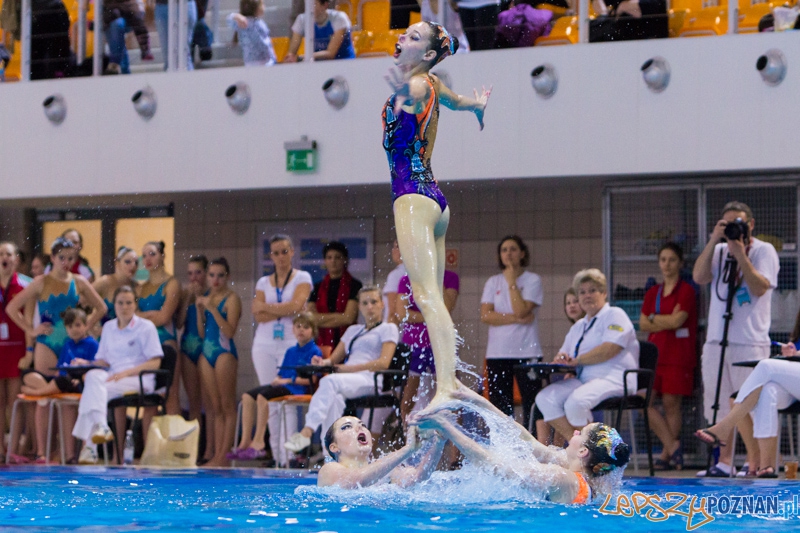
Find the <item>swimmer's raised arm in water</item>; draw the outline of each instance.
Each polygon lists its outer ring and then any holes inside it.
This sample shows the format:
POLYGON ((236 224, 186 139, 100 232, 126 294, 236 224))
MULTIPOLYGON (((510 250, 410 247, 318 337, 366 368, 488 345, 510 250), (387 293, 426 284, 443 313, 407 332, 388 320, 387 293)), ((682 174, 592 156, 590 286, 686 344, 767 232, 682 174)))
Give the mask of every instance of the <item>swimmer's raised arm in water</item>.
POLYGON ((355 417, 342 417, 334 422, 325 435, 324 444, 335 461, 326 463, 320 470, 318 477, 318 486, 336 486, 349 489, 369 486, 380 481, 390 474, 393 482, 405 487, 428 478, 437 464, 445 441, 437 437, 433 443, 426 444, 429 448, 418 466, 397 468, 421 447, 416 428, 410 429, 407 436, 407 444, 402 448, 371 462, 372 446, 372 437, 370 431, 362 421, 355 417))
POLYGON ((458 389, 451 394, 453 398, 490 411, 502 418, 509 418, 518 430, 520 439, 529 445, 533 454, 540 462, 545 463, 556 464, 563 467, 567 467, 567 459, 566 452, 562 449, 547 446, 541 443, 528 432, 527 429, 504 413, 488 400, 460 383, 458 389))
POLYGON ((519 481, 523 487, 537 493, 543 493, 550 502, 575 504, 590 503, 592 495, 592 487, 596 479, 627 465, 630 451, 614 429, 599 423, 590 424, 574 434, 567 449, 567 466, 526 461, 517 457, 501 456, 467 436, 454 424, 448 413, 439 411, 434 413, 422 413, 413 422, 423 428, 440 430, 445 437, 453 442, 470 462, 491 469, 493 473, 507 479, 519 481))

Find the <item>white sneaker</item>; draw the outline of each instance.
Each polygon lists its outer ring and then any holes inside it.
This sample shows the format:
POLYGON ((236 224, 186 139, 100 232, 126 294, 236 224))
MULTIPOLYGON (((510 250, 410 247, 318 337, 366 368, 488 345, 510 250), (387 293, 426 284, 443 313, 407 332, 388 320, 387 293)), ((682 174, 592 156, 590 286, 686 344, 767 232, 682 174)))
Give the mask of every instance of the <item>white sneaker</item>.
POLYGON ((105 444, 106 442, 110 442, 114 440, 114 436, 110 429, 106 425, 96 424, 91 431, 92 435, 91 439, 94 444, 105 444))
POLYGON ((98 460, 97 454, 95 450, 88 446, 84 446, 80 453, 78 463, 82 465, 92 465, 97 464, 98 460))
POLYGON ((288 450, 297 453, 308 447, 311 443, 311 439, 302 435, 302 434, 298 432, 292 435, 289 440, 285 442, 284 447, 288 450))

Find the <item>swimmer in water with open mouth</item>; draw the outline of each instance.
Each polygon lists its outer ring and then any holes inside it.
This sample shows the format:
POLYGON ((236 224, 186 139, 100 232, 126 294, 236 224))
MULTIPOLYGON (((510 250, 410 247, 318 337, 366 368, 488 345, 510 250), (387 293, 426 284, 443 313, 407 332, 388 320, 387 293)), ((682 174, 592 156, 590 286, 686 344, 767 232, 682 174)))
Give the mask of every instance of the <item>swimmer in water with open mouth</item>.
POLYGON ((370 486, 388 477, 390 482, 405 487, 424 481, 431 475, 439 461, 445 442, 437 433, 430 431, 422 432, 426 440, 421 441, 416 428, 409 429, 405 446, 378 459, 372 461, 373 441, 370 431, 359 418, 348 416, 338 418, 327 431, 324 438, 324 444, 333 459, 320 469, 318 477, 318 487, 335 486, 348 489, 370 486), (402 463, 418 452, 422 457, 416 467, 402 465, 402 463))

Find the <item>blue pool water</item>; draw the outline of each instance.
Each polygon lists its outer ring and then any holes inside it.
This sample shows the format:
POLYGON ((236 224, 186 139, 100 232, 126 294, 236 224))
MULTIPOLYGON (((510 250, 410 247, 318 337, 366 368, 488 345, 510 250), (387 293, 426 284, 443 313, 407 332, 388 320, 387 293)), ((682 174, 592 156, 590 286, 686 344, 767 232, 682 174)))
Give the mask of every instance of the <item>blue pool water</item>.
MULTIPOLYGON (((600 506, 567 506, 529 501, 510 488, 489 480, 437 473, 428 484, 409 490, 383 486, 357 491, 324 491, 316 488, 314 475, 248 469, 177 471, 90 467, 66 468, 11 468, 0 471, 0 530, 5 531, 60 531, 77 528, 83 531, 181 531, 200 530, 325 532, 378 531, 385 533, 400 531, 468 532, 532 531, 587 532, 591 529, 602 531, 687 531, 687 519, 675 513, 659 523, 646 519, 646 509, 631 517, 608 515, 613 506, 602 511, 600 506)), ((670 492, 720 499, 733 496, 778 497, 782 505, 800 494, 800 484, 765 480, 749 481, 627 478, 622 493, 656 494, 663 498, 670 492)), ((800 517, 715 513, 713 521, 695 531, 750 531, 800 528, 800 517)), ((678 510, 688 511, 689 502, 678 510)), ((695 524, 704 519, 696 516, 695 524)))

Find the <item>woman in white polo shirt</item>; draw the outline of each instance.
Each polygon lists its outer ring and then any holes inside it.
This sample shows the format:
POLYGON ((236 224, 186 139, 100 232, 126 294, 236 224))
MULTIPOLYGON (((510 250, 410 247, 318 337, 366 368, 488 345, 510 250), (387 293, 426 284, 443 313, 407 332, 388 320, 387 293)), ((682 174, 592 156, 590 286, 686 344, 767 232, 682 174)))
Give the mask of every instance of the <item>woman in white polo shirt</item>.
POLYGON ((518 365, 540 359, 542 355, 536 313, 543 300, 542 282, 539 276, 525 270, 530 260, 528 248, 519 236, 511 235, 502 239, 498 246, 498 262, 502 273, 492 277, 486 282, 481 300, 481 321, 490 326, 486 354, 486 364, 490 402, 508 415, 513 415, 513 380, 516 378, 523 400, 524 424, 527 428, 529 415, 536 395, 541 388, 541 379, 530 379, 527 372, 513 369, 518 365))
MULTIPOLYGON (((606 276, 597 269, 586 269, 577 273, 573 281, 573 287, 578 294, 579 302, 586 315, 571 327, 554 362, 576 366, 576 379, 568 379, 554 383, 544 388, 536 397, 536 404, 543 416, 562 436, 569 436, 593 421, 591 410, 602 401, 608 398, 622 395, 624 391, 623 374, 625 370, 639 368, 639 346, 632 323, 624 311, 607 303, 606 276)), ((636 393, 637 374, 629 374, 628 379, 628 393, 636 393)))
MULTIPOLYGON (((156 327, 153 322, 135 315, 136 309, 136 296, 132 288, 124 285, 115 290, 113 301, 117 319, 110 320, 104 325, 98 351, 92 364, 108 368, 91 370, 84 376, 84 388, 79 405, 79 413, 72 435, 85 443, 79 457, 80 464, 93 464, 97 462, 97 444, 113 441, 114 436, 107 424, 107 404, 109 400, 131 393, 139 393, 139 373, 144 370, 154 370, 160 367, 163 352, 156 327)), ((154 375, 145 375, 142 380, 145 393, 153 392, 155 384, 154 375)), ((124 426, 125 409, 118 409, 116 415, 118 428, 124 426)), ((90 364, 89 362, 78 362, 75 364, 90 364)))
POLYGON ((388 368, 394 355, 400 332, 395 324, 382 322, 383 306, 380 290, 377 286, 365 286, 359 292, 359 309, 366 324, 351 325, 345 332, 329 359, 322 359, 316 356, 312 357, 312 364, 333 366, 335 372, 321 379, 317 390, 312 397, 303 430, 292 435, 284 445, 288 451, 298 452, 310 445, 313 433, 321 426, 324 433, 343 414, 346 400, 374 394, 374 372, 388 368))
POLYGON ((257 325, 252 348, 252 359, 260 385, 269 385, 276 378, 286 350, 296 345, 292 324, 293 317, 302 310, 311 292, 312 286, 312 279, 309 273, 292 267, 294 252, 291 238, 287 235, 277 234, 270 238, 270 254, 276 269, 272 275, 260 278, 256 285, 256 291, 251 309, 257 325))

